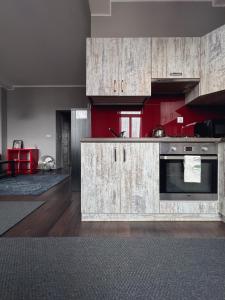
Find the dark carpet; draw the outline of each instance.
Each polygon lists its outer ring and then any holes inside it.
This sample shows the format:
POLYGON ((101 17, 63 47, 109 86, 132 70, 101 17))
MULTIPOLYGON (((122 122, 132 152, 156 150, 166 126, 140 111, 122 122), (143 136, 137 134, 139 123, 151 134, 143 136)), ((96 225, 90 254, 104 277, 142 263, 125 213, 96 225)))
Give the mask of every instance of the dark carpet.
POLYGON ((45 201, 0 201, 0 235, 1 235, 12 227, 27 216, 28 215, 37 208, 41 206, 44 202, 45 201))
POLYGON ((18 300, 43 299, 55 300, 84 299, 120 299, 189 300, 225 300, 225 239, 159 239, 153 238, 149 239, 139 238, 122 239, 108 238, 36 238, 0 239, 0 300, 14 299, 18 300))
POLYGON ((41 175, 37 174, 39 175, 21 175, 14 177, 10 177, 1 179, 0 182, 0 195, 39 195, 47 191, 54 186, 62 181, 70 175, 60 174, 55 174, 41 175))

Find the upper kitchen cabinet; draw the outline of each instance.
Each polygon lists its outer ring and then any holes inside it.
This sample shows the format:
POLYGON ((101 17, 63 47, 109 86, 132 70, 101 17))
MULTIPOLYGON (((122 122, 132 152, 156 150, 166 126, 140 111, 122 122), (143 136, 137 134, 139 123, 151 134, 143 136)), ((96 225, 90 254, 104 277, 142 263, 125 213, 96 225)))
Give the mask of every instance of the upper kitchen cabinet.
POLYGON ((162 79, 175 78, 196 79, 200 79, 200 38, 194 37, 171 37, 167 38, 152 38, 152 78, 158 78, 162 79))
POLYGON ((86 92, 87 96, 151 96, 151 38, 87 38, 87 54, 86 87, 86 92))
POLYGON ((119 75, 119 96, 151 96, 151 38, 124 38, 121 39, 119 75))
POLYGON ((86 96, 114 96, 119 94, 118 80, 119 76, 119 61, 120 43, 119 39, 113 38, 88 38, 86 52, 87 50, 86 65, 86 96))
POLYGON ((201 76, 200 91, 200 95, 205 95, 207 94, 225 90, 225 25, 224 25, 201 38, 201 76))

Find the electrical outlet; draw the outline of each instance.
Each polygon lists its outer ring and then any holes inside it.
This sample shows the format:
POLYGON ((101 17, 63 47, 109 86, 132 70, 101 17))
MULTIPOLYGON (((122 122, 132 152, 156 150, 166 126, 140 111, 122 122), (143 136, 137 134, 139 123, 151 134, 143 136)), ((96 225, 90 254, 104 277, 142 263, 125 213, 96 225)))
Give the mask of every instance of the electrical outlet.
POLYGON ((183 124, 184 122, 184 118, 180 116, 181 117, 177 117, 177 123, 183 124))

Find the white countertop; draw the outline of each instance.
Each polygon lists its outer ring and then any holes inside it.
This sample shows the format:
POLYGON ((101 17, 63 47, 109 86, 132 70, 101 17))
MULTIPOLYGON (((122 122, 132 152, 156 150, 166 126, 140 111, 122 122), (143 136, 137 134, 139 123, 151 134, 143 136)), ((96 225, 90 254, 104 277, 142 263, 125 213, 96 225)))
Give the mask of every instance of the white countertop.
POLYGON ((162 138, 85 138, 81 139, 82 144, 83 143, 92 143, 90 142, 97 143, 127 143, 132 142, 130 143, 136 142, 134 143, 139 142, 143 143, 144 142, 149 143, 156 142, 185 142, 194 143, 192 142, 201 143, 216 143, 225 142, 225 139, 219 138, 207 138, 187 137, 164 137, 162 138))

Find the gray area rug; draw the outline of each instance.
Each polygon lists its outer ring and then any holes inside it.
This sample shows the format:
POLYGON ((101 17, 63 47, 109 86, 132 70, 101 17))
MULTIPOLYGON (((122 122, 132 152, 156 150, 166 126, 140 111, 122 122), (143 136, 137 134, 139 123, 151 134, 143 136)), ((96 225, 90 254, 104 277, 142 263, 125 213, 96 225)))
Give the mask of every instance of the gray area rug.
POLYGON ((0 179, 0 195, 39 195, 45 192, 68 177, 70 175, 60 174, 51 174, 47 175, 20 175, 15 177, 11 177, 5 178, 0 179))
POLYGON ((44 202, 45 201, 0 201, 0 235, 1 235, 12 227, 27 216, 28 215, 37 208, 41 206, 44 202))
POLYGON ((159 239, 153 238, 149 239, 139 238, 134 239, 96 238, 34 238, 0 239, 0 300, 14 299, 18 300, 43 299, 53 300, 86 299, 120 299, 185 300, 225 300, 225 239, 159 239))

